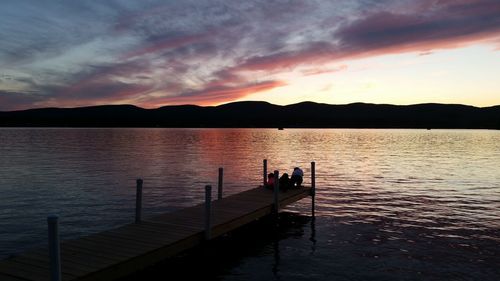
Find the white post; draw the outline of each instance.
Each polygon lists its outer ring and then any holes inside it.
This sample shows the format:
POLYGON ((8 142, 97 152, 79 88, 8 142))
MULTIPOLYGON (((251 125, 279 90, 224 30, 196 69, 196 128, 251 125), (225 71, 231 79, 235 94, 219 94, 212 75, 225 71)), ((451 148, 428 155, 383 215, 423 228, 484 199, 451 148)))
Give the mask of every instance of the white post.
POLYGON ((136 182, 136 202, 135 219, 135 223, 139 223, 141 222, 142 212, 142 194, 143 180, 141 179, 137 179, 136 182))
POLYGON ((311 187, 312 205, 312 216, 315 217, 315 195, 316 191, 315 186, 315 161, 311 162, 311 187))
POLYGON ((218 200, 221 200, 223 195, 223 168, 221 167, 219 168, 218 179, 218 200))
POLYGON ((211 198, 211 193, 212 189, 211 185, 206 185, 205 188, 205 240, 210 240, 211 236, 211 220, 212 215, 211 198))
POLYGON ((279 208, 279 195, 278 197, 279 189, 279 172, 280 171, 276 170, 274 172, 274 210, 275 214, 278 214, 279 208))
POLYGON ((61 281, 61 275, 60 252, 60 246, 58 224, 58 216, 52 215, 47 217, 48 227, 49 248, 50 268, 50 281, 61 281))
POLYGON ((263 186, 266 186, 267 178, 267 159, 264 159, 263 162, 263 186))

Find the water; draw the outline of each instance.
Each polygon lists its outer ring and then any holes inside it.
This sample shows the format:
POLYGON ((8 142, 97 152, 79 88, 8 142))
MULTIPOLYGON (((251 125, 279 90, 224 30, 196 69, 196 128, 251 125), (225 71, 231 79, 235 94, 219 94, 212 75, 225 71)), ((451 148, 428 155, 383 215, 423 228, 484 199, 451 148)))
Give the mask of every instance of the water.
POLYGON ((500 131, 462 130, 340 130, 202 129, 62 129, 0 128, 0 258, 34 247, 46 244, 46 215, 55 213, 61 217, 61 233, 64 238, 72 238, 110 228, 133 221, 135 198, 135 178, 144 178, 144 214, 156 214, 175 210, 202 202, 205 184, 216 184, 218 166, 224 166, 226 195, 255 187, 262 181, 262 159, 269 159, 269 170, 291 171, 294 166, 301 166, 306 174, 305 184, 309 183, 310 161, 316 161, 318 193, 317 198, 316 221, 310 221, 310 199, 304 199, 286 210, 295 214, 288 216, 272 237, 257 235, 250 249, 242 243, 235 245, 226 253, 230 258, 221 264, 213 263, 207 279, 222 280, 500 280, 500 140, 500 131))

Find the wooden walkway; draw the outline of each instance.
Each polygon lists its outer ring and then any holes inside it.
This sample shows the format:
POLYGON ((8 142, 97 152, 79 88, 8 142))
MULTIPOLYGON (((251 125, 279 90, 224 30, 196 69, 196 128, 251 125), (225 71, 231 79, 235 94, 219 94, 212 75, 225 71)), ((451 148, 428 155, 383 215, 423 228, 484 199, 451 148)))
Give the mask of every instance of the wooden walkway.
MULTIPOLYGON (((61 246, 61 262, 62 280, 114 280, 125 276, 198 245, 204 241, 205 227, 204 215, 205 203, 174 212, 148 218, 137 224, 130 224, 114 229, 72 240, 62 241, 61 246)), ((211 239, 219 236, 273 212, 273 192, 262 187, 253 189, 218 200, 212 202, 212 216, 211 239)), ((49 257, 47 247, 30 251, 8 259, 0 261, 0 281, 43 281, 50 280, 49 263, 49 257)), ((310 195, 311 188, 303 187, 279 193, 279 206, 282 207, 297 201, 310 195)))

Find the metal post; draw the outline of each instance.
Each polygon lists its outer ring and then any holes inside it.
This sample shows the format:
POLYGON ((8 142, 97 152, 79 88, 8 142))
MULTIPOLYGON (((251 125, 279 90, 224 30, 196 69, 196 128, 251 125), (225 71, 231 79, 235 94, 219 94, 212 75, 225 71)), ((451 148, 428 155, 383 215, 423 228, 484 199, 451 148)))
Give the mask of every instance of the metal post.
POLYGON ((311 162, 311 187, 312 205, 312 216, 315 217, 315 195, 316 191, 315 186, 315 161, 311 162))
POLYGON ((141 179, 137 179, 136 182, 136 202, 135 219, 135 223, 139 223, 141 222, 142 212, 142 194, 143 180, 141 179))
POLYGON ((267 178, 267 159, 264 159, 263 162, 263 186, 266 186, 267 178))
POLYGON ((212 215, 211 198, 211 193, 212 189, 211 185, 206 185, 205 188, 205 240, 210 240, 211 236, 211 220, 212 215))
POLYGON ((221 200, 223 195, 223 168, 221 167, 219 168, 218 181, 218 200, 221 200))
POLYGON ((60 249, 59 235, 58 224, 58 216, 52 215, 47 217, 48 227, 49 250, 50 266, 50 281, 60 281, 61 279, 60 249))
POLYGON ((275 214, 277 214, 279 210, 279 199, 278 195, 279 191, 279 172, 280 171, 276 170, 274 172, 274 210, 275 214))

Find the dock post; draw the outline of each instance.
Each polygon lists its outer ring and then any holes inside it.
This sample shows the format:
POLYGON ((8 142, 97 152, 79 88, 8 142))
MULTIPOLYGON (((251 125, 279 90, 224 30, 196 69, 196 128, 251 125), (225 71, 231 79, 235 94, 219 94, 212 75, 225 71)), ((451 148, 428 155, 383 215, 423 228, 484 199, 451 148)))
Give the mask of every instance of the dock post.
POLYGON ((47 217, 48 227, 49 248, 50 268, 50 281, 61 281, 61 275, 60 252, 60 244, 59 237, 58 220, 58 216, 52 215, 47 217))
POLYGON ((136 182, 136 202, 135 219, 135 223, 139 223, 141 222, 142 212, 142 194, 143 180, 141 179, 137 179, 136 182))
POLYGON ((274 172, 274 206, 273 204, 275 214, 278 214, 279 210, 279 194, 278 196, 279 190, 279 172, 280 171, 276 170, 274 172))
POLYGON ((263 162, 263 186, 266 186, 267 180, 267 159, 264 159, 263 162))
POLYGON ((312 205, 312 217, 315 217, 315 195, 316 191, 315 186, 315 161, 311 162, 311 187, 312 205))
POLYGON ((218 179, 218 200, 221 200, 223 195, 223 168, 221 167, 219 168, 218 179))
POLYGON ((206 185, 205 188, 205 240, 210 240, 211 236, 211 225, 212 213, 211 200, 211 196, 212 186, 210 185, 206 185))

